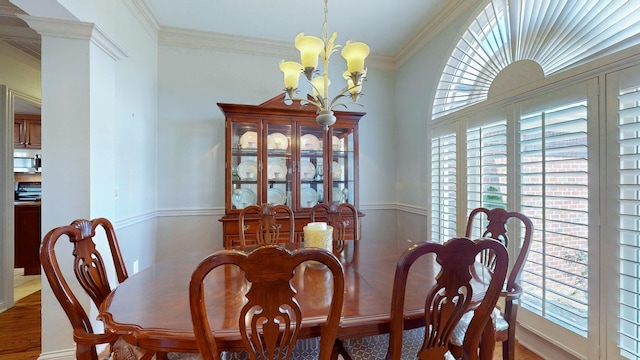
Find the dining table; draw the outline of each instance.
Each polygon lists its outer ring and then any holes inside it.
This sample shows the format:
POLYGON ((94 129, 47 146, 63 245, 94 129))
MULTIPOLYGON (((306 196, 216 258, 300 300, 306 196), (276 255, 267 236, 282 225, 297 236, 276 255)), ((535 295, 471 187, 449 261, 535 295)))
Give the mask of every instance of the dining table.
MULTIPOLYGON (((196 251, 159 262, 132 275, 111 292, 99 308, 99 317, 104 323, 105 331, 118 333, 127 343, 162 353, 173 352, 199 352, 192 326, 189 304, 189 282, 192 273, 202 259, 221 248, 213 248, 208 250, 196 251)), ((343 265, 345 278, 344 299, 338 338, 343 339, 387 333, 389 329, 391 299, 396 263, 401 254, 415 244, 411 242, 392 240, 369 240, 364 238, 357 241, 334 242, 334 252, 343 265)), ((249 284, 240 270, 229 265, 225 265, 211 273, 206 280, 205 288, 209 318, 220 351, 240 351, 244 349, 239 330, 239 314, 245 300, 244 295, 249 284)), ((302 264, 296 269, 292 284, 298 293, 296 297, 302 310, 302 328, 299 335, 300 339, 319 337, 333 291, 328 270, 317 264, 302 264)), ((424 326, 424 311, 425 299, 429 290, 435 283, 439 267, 433 256, 426 256, 414 265, 409 275, 405 305, 405 328, 424 326)), ((472 283, 475 298, 481 300, 486 284, 482 268, 477 270, 472 283)), ((303 242, 283 245, 292 250, 304 246, 303 242)))

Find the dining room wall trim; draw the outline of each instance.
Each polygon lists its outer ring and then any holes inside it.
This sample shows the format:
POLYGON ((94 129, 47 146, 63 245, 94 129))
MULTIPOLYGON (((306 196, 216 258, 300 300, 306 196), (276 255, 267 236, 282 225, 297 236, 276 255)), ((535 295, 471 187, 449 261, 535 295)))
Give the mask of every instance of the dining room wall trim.
MULTIPOLYGON (((116 224, 124 226, 147 220, 153 216, 162 217, 200 216, 222 216, 226 213, 224 207, 214 207, 212 208, 194 208, 172 209, 159 209, 154 213, 150 213, 122 220, 117 221, 116 224)), ((360 206, 359 210, 366 213, 369 210, 400 210, 406 212, 422 215, 426 215, 426 209, 427 208, 403 204, 391 203, 377 203, 373 204, 365 204, 360 206)))
POLYGON ((113 221, 114 228, 119 229, 117 228, 122 228, 127 227, 145 222, 150 220, 154 220, 158 216, 156 211, 150 211, 145 213, 133 216, 128 217, 123 219, 117 219, 113 221))
POLYGON ((41 353, 37 360, 76 360, 75 353, 75 348, 68 348, 70 349, 65 349, 41 353))
POLYGON ((419 215, 427 216, 428 214, 428 210, 426 207, 413 205, 409 204, 399 203, 396 204, 396 210, 404 212, 419 215))
POLYGON ((211 208, 193 208, 171 209, 160 209, 156 212, 158 217, 170 217, 193 216, 218 216, 222 217, 225 213, 224 207, 215 207, 211 208))

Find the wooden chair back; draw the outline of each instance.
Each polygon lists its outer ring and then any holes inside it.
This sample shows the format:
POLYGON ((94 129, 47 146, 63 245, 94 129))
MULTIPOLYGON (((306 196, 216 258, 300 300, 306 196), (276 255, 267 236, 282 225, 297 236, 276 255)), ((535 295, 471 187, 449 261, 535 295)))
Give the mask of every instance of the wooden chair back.
POLYGON ((322 203, 313 206, 310 211, 310 222, 315 222, 321 220, 326 221, 328 225, 333 226, 333 237, 334 241, 351 240, 360 240, 359 225, 359 221, 357 209, 352 204, 346 203, 333 202, 328 204, 322 203), (353 237, 349 238, 347 236, 347 229, 352 228, 353 237))
POLYGON ((106 234, 114 264, 118 282, 124 281, 128 276, 113 227, 109 220, 101 217, 90 221, 82 219, 76 220, 69 225, 55 228, 50 231, 44 236, 40 254, 43 270, 56 298, 59 302, 69 319, 73 328, 74 340, 77 344, 76 358, 83 360, 97 360, 96 345, 114 343, 119 337, 114 334, 94 334, 91 323, 85 311, 64 276, 57 259, 55 248, 56 242, 65 235, 73 245, 73 251, 74 261, 73 268, 77 280, 98 308, 111 291, 103 258, 97 250, 93 239, 97 227, 101 226, 106 234))
POLYGON ((294 219, 294 215, 291 209, 285 205, 262 204, 261 206, 255 205, 248 206, 242 209, 238 217, 240 238, 241 247, 244 248, 247 244, 247 234, 251 233, 255 234, 255 240, 258 245, 273 244, 287 240, 287 242, 293 243, 295 234, 294 219))
POLYGON ((483 208, 477 208, 472 210, 469 216, 466 229, 465 236, 470 237, 474 236, 474 229, 480 228, 485 230, 479 236, 498 240, 509 249, 510 247, 510 240, 507 228, 508 222, 512 219, 519 219, 524 228, 524 232, 518 244, 511 244, 516 246, 517 254, 511 268, 507 281, 506 290, 511 291, 519 287, 520 277, 530 248, 533 231, 533 225, 531 220, 524 214, 517 212, 509 212, 500 208, 491 209, 483 208))
POLYGON ((342 266, 335 256, 324 249, 308 248, 297 250, 292 252, 276 245, 265 245, 254 250, 248 254, 237 250, 222 250, 210 255, 199 264, 192 275, 189 287, 190 307, 194 331, 203 360, 221 359, 209 321, 206 303, 205 279, 212 270, 224 264, 232 264, 243 270, 250 285, 245 296, 247 300, 239 315, 239 324, 240 334, 251 359, 290 359, 301 326, 302 312, 296 300, 297 292, 290 283, 298 265, 312 260, 324 264, 331 273, 333 290, 326 321, 322 327, 320 339, 320 359, 326 360, 330 358, 339 325, 344 294, 344 272, 342 266))
MULTIPOLYGON (((467 238, 454 238, 443 244, 428 242, 419 243, 406 250, 398 261, 395 274, 391 310, 391 323, 387 359, 400 359, 402 352, 404 320, 404 301, 407 289, 406 284, 410 269, 417 260, 428 254, 435 254, 437 262, 442 266, 436 278, 436 283, 430 290, 425 303, 425 339, 422 347, 416 356, 421 359, 444 359, 449 349, 448 344, 456 325, 465 312, 475 308, 475 313, 465 337, 463 347, 463 359, 479 359, 478 351, 481 339, 486 340, 483 335, 491 335, 493 328, 487 326, 505 280, 508 264, 508 255, 505 247, 498 241, 491 239, 482 239, 474 241, 467 238), (492 252, 495 259, 491 279, 479 278, 476 270, 477 255, 487 251, 492 252), (472 281, 489 282, 486 291, 479 300, 472 287, 472 281), (491 329, 490 333, 485 334, 486 328, 491 329)), ((490 340, 489 344, 493 347, 494 342, 490 340)))
MULTIPOLYGON (((512 262, 502 296, 505 300, 502 317, 509 325, 507 329, 498 333, 497 340, 503 343, 503 358, 514 360, 516 319, 518 307, 518 301, 523 291, 520 285, 520 277, 530 249, 533 231, 533 222, 525 215, 518 212, 510 212, 500 208, 491 209, 483 208, 476 208, 470 212, 465 235, 470 238, 476 228, 484 229, 481 236, 498 240, 508 248, 513 247, 518 254, 512 262), (511 219, 518 219, 524 229, 519 229, 522 235, 518 244, 511 244, 507 228, 511 219)), ((492 259, 485 258, 487 263, 492 259)))

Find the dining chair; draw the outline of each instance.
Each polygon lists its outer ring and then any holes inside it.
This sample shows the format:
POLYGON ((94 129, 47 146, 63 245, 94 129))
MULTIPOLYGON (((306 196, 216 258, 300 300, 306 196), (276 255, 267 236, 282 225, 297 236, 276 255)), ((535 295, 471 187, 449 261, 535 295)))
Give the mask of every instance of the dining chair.
MULTIPOLYGON (((345 264, 354 264, 358 261, 355 255, 357 252, 355 248, 359 244, 354 242, 354 248, 352 252, 353 257, 349 258, 345 241, 351 240, 356 241, 360 240, 360 226, 358 212, 354 205, 348 203, 332 202, 328 204, 324 203, 317 204, 310 209, 310 222, 314 222, 323 220, 329 225, 333 227, 333 249, 335 254, 339 255, 345 264)), ((344 358, 348 355, 341 340, 337 339, 335 344, 335 348, 344 358)))
POLYGON ((194 332, 203 360, 221 359, 220 353, 209 320, 208 314, 206 292, 206 278, 216 268, 226 264, 238 267, 245 273, 245 277, 250 286, 246 287, 245 302, 239 314, 238 323, 241 337, 246 349, 242 354, 253 360, 296 359, 318 359, 325 360, 338 356, 332 352, 340 321, 344 292, 344 271, 341 264, 333 254, 324 249, 316 248, 307 248, 291 251, 276 245, 264 245, 248 253, 231 249, 221 250, 210 255, 200 262, 192 274, 189 286, 190 309, 194 332), (296 299, 300 292, 311 291, 324 291, 331 284, 331 291, 325 291, 328 310, 320 332, 319 348, 309 349, 297 346, 298 335, 301 329, 302 311, 296 299), (291 281, 301 266, 326 266, 318 271, 327 271, 330 279, 322 289, 315 287, 311 290, 295 289, 291 281))
POLYGON ((238 218, 239 225, 240 245, 243 249, 247 244, 247 238, 249 234, 255 235, 255 243, 259 245, 274 244, 285 241, 293 244, 295 232, 293 210, 285 205, 266 204, 248 206, 242 209, 238 218))
MULTIPOLYGON (((445 243, 425 242, 415 244, 404 252, 399 259, 396 266, 390 315, 391 320, 389 333, 365 338, 352 338, 344 340, 345 347, 352 359, 384 358, 388 360, 411 359, 455 359, 449 351, 449 341, 458 322, 465 313, 474 307, 475 311, 463 341, 461 358, 491 360, 493 351, 493 327, 488 324, 505 279, 509 261, 506 249, 500 242, 492 239, 481 239, 473 241, 468 238, 453 238, 445 243), (425 326, 408 329, 404 314, 405 293, 413 290, 406 287, 410 271, 418 259, 433 260, 425 257, 431 254, 435 255, 435 260, 441 267, 436 278, 436 283, 430 288, 425 302, 424 315, 425 326), (494 259, 492 270, 479 274, 476 266, 485 267, 477 259, 477 255, 489 252, 494 259), (475 294, 472 285, 475 281, 486 284, 486 290, 481 294, 475 294)), ((416 265, 415 271, 421 267, 416 265)))
POLYGON ((74 261, 73 268, 76 279, 98 308, 111 291, 104 260, 93 241, 98 225, 104 229, 111 253, 118 283, 125 281, 128 276, 113 226, 109 220, 104 218, 97 218, 92 220, 79 219, 74 221, 69 225, 57 227, 48 232, 44 237, 40 251, 40 257, 43 270, 54 294, 68 317, 73 328, 73 337, 76 344, 76 358, 80 360, 98 360, 96 345, 108 344, 110 355, 115 359, 151 359, 155 353, 129 345, 120 339, 119 335, 112 333, 94 333, 93 328, 87 314, 67 281, 59 264, 56 252, 56 244, 59 239, 66 235, 73 246, 73 253, 74 261))
MULTIPOLYGON (((532 221, 524 214, 517 212, 509 212, 501 208, 490 209, 484 208, 477 208, 471 211, 467 224, 465 236, 469 237, 481 232, 480 236, 496 239, 505 245, 509 249, 513 249, 517 255, 510 266, 509 274, 502 292, 500 304, 502 309, 494 309, 496 335, 496 341, 502 343, 503 360, 515 360, 515 343, 516 319, 518 308, 518 302, 523 291, 519 281, 531 244, 533 229, 532 221), (517 219, 521 222, 520 234, 524 234, 519 239, 518 243, 511 243, 508 235, 507 226, 511 219, 517 219)), ((455 335, 452 339, 452 352, 459 354, 462 341, 465 331, 469 324, 470 314, 463 317, 456 330, 455 335)), ((492 259, 486 258, 486 263, 492 259)))
POLYGON ((327 224, 333 227, 333 237, 334 241, 353 240, 360 240, 358 211, 352 204, 348 203, 333 202, 328 204, 323 203, 317 204, 311 208, 309 216, 310 216, 310 222, 315 222, 318 220, 323 220, 327 222, 327 224))

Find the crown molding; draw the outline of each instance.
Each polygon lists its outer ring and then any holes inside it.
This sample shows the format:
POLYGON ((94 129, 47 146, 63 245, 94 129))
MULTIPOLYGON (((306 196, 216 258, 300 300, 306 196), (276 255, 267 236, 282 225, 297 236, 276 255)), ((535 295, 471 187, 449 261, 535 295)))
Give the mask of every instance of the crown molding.
POLYGON ((288 44, 284 42, 219 33, 165 26, 161 26, 159 34, 159 43, 163 45, 202 49, 218 50, 219 51, 279 57, 293 53, 292 47, 288 44))
POLYGON ((48 18, 37 17, 24 15, 17 15, 22 19, 33 29, 38 32, 41 36, 47 36, 71 39, 89 40, 110 56, 117 61, 121 60, 127 57, 127 53, 105 33, 93 23, 81 22, 48 18))
POLYGON ((158 34, 160 29, 160 25, 155 17, 144 0, 123 0, 123 2, 145 30, 157 44, 158 41, 158 34))
POLYGON ((443 9, 439 11, 435 19, 427 23, 412 36, 393 57, 393 62, 396 68, 400 66, 410 59, 417 52, 425 46, 436 37, 436 35, 446 29, 451 23, 452 19, 456 19, 471 8, 477 6, 479 1, 458 0, 456 1, 447 1, 443 9))
MULTIPOLYGON (((257 38, 195 30, 174 27, 160 26, 158 42, 162 45, 212 50, 253 55, 259 55, 278 58, 294 58, 300 56, 293 46, 293 42, 286 42, 257 38)), ((368 58, 367 63, 371 68, 393 69, 392 58, 387 56, 373 55, 368 58)))
POLYGON ((126 51, 120 47, 117 43, 96 26, 92 34, 91 41, 116 61, 119 61, 123 59, 128 57, 126 51))
POLYGON ((18 15, 18 17, 25 21, 28 25, 42 36, 50 36, 55 37, 86 40, 90 39, 95 25, 91 23, 74 21, 40 17, 25 15, 18 15))

